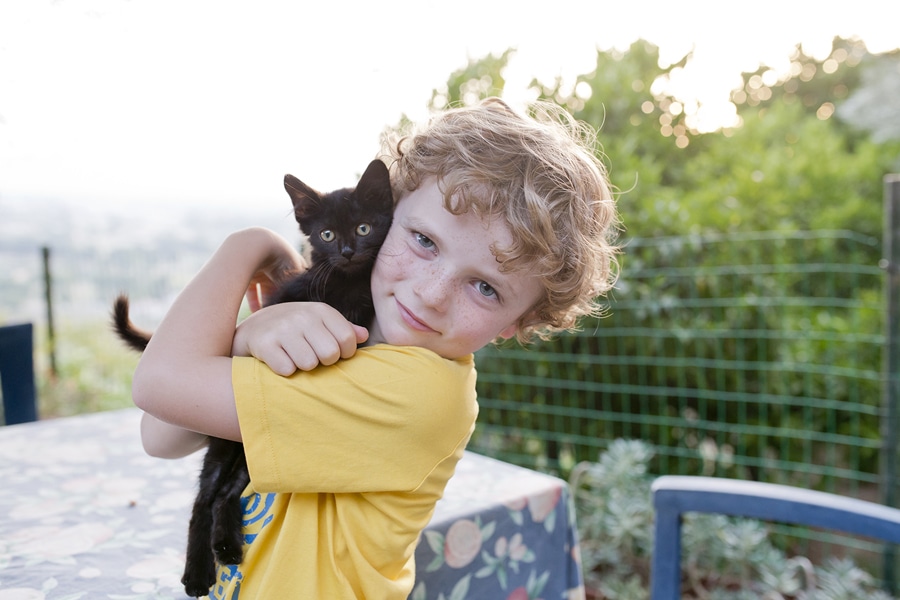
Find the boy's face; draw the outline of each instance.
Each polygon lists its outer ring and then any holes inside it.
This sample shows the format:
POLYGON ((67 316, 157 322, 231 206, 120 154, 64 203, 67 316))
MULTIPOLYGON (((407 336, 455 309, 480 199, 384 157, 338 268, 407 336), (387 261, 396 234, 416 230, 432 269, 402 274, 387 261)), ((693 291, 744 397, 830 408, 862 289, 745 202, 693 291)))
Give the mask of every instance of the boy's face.
POLYGON ((370 341, 425 347, 446 358, 455 359, 472 353, 498 337, 510 338, 516 333, 516 322, 539 300, 542 289, 538 279, 525 273, 500 271, 499 264, 490 250, 491 246, 509 247, 512 237, 506 224, 498 221, 484 221, 470 212, 457 216, 444 209, 442 193, 432 179, 400 200, 395 209, 393 223, 375 264, 371 284, 376 317, 370 332, 370 341))

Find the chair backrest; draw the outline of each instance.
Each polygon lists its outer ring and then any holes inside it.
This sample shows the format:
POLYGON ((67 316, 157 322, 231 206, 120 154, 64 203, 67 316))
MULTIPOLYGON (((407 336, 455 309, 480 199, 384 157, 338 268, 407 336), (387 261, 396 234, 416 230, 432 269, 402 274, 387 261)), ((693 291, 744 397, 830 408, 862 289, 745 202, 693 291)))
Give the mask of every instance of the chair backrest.
POLYGON ((681 515, 687 512, 700 512, 761 519, 770 521, 811 526, 884 540, 893 543, 900 543, 900 510, 874 503, 833 494, 775 484, 719 478, 683 476, 663 476, 655 480, 652 486, 653 501, 655 509, 655 534, 651 576, 651 600, 676 600, 680 598, 681 578, 681 515))
POLYGON ((0 326, 0 387, 2 394, 5 424, 9 425, 37 420, 36 393, 33 354, 33 328, 31 323, 14 325, 0 326))

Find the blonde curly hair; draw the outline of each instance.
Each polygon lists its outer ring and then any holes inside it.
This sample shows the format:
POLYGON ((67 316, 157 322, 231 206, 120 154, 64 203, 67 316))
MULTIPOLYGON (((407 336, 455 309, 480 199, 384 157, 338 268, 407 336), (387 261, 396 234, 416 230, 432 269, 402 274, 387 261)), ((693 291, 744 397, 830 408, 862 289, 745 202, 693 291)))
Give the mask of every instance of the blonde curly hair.
POLYGON ((456 215, 470 210, 484 218, 502 218, 508 225, 514 241, 510 247, 491 248, 503 270, 519 270, 538 276, 545 291, 541 299, 519 319, 517 338, 525 344, 535 337, 546 339, 555 332, 577 329, 579 317, 602 313, 597 300, 611 289, 617 276, 615 236, 619 225, 612 191, 603 163, 595 156, 595 132, 552 103, 531 104, 528 117, 517 113, 502 101, 493 97, 475 106, 448 109, 402 137, 386 137, 384 160, 390 167, 395 199, 400 199, 434 177, 443 193, 445 208, 456 215))

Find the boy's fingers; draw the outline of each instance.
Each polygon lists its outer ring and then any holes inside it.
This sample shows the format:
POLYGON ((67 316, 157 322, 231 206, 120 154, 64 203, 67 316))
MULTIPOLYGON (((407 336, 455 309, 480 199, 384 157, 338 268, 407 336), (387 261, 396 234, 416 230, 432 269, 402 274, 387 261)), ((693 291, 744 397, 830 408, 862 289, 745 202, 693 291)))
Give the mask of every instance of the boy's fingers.
POLYGON ((326 331, 321 335, 306 339, 315 358, 320 364, 327 365, 331 365, 338 361, 342 355, 342 346, 339 340, 334 337, 330 332, 326 331))
POLYGON ((340 320, 330 325, 329 329, 337 346, 336 351, 331 362, 325 362, 323 359, 323 364, 331 364, 342 358, 346 359, 352 357, 355 353, 359 344, 365 341, 368 337, 368 331, 364 328, 348 322, 341 315, 340 320))
POLYGON ((248 348, 248 354, 263 362, 275 373, 282 376, 288 376, 294 373, 297 369, 292 353, 286 348, 282 346, 275 340, 267 340, 248 348))
POLYGON ((298 360, 303 361, 303 366, 298 361, 297 366, 305 371, 314 368, 313 360, 323 365, 332 365, 340 360, 352 357, 356 353, 357 345, 367 339, 368 333, 366 329, 350 324, 340 316, 339 320, 323 323, 323 329, 308 332, 304 337, 304 342, 302 350, 298 349, 298 360))
POLYGON ((250 354, 266 363, 274 372, 284 376, 290 375, 298 369, 308 372, 320 364, 331 365, 343 358, 354 356, 358 345, 368 339, 368 329, 351 324, 335 309, 327 305, 316 303, 288 303, 273 306, 248 318, 239 329, 241 337, 235 336, 237 352, 244 352, 244 346, 251 344, 250 354))
POLYGON ((295 368, 304 371, 309 371, 320 365, 320 359, 316 351, 308 341, 305 340, 289 353, 289 355, 295 368))
POLYGON ((282 351, 271 356, 270 355, 269 360, 262 361, 267 364, 272 371, 281 376, 291 376, 297 369, 295 362, 292 358, 286 351, 282 350, 282 351))

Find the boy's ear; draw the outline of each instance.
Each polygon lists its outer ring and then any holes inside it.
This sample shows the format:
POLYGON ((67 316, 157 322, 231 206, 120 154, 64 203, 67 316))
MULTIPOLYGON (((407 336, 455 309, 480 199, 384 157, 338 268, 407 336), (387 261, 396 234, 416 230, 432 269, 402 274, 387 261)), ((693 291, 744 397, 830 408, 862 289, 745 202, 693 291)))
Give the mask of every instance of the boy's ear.
POLYGON ((516 336, 518 332, 520 322, 521 323, 530 324, 538 322, 538 316, 536 311, 530 311, 523 320, 522 317, 504 329, 497 336, 506 339, 510 339, 516 336))
POLYGON ((518 330, 518 323, 514 323, 499 333, 499 337, 505 339, 509 339, 515 336, 518 330))

